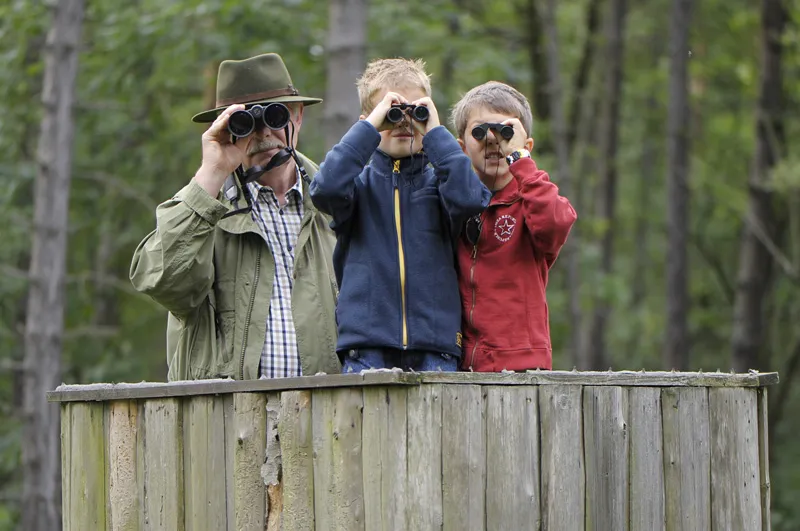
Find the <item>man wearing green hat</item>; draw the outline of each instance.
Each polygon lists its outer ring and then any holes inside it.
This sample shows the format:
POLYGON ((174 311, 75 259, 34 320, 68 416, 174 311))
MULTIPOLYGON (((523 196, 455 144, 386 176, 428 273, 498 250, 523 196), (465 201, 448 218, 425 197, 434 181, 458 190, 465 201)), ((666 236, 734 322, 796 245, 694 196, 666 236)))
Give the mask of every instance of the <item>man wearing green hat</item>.
POLYGON ((295 150, 305 107, 323 100, 299 95, 279 54, 266 54, 239 61, 223 61, 218 69, 216 107, 193 116, 195 122, 212 124, 202 136, 202 163, 193 178, 173 198, 156 207, 157 227, 137 246, 129 274, 135 289, 152 297, 168 310, 167 353, 169 381, 226 377, 238 379, 285 377, 342 372, 335 351, 336 337, 335 306, 338 293, 332 263, 335 236, 329 227, 330 219, 315 209, 308 194, 308 184, 318 169, 314 163, 295 150))

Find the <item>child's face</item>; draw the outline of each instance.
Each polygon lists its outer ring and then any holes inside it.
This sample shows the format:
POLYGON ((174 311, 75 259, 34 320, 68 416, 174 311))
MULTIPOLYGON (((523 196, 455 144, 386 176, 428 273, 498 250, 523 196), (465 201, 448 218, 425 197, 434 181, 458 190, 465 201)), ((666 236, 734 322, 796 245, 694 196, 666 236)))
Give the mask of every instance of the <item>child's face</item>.
MULTIPOLYGON (((419 152, 422 148, 422 134, 411 125, 411 117, 406 113, 402 121, 394 125, 393 129, 380 132, 381 140, 379 147, 383 152, 395 159, 406 157, 419 152)), ((407 103, 411 103, 428 95, 421 89, 416 87, 386 87, 376 94, 372 102, 374 106, 383 99, 387 92, 392 91, 404 97, 407 103)))
MULTIPOLYGON (((473 168, 483 183, 491 190, 498 190, 503 188, 512 178, 503 153, 496 137, 491 130, 487 131, 485 138, 477 141, 472 135, 472 129, 477 125, 485 123, 501 123, 509 119, 518 117, 513 115, 501 113, 482 106, 472 110, 469 114, 465 131, 463 137, 458 139, 459 144, 472 161, 473 168)), ((533 139, 527 138, 525 144, 526 148, 530 150, 533 144, 533 139)))

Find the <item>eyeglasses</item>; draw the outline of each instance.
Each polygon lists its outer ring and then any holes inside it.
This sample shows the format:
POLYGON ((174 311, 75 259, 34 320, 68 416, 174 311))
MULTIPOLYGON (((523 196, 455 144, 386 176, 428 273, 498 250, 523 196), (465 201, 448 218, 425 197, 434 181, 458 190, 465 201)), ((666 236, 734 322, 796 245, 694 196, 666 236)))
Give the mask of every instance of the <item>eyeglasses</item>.
POLYGON ((483 221, 480 215, 476 215, 469 218, 468 219, 465 226, 465 235, 467 239, 471 245, 476 246, 479 239, 483 221))

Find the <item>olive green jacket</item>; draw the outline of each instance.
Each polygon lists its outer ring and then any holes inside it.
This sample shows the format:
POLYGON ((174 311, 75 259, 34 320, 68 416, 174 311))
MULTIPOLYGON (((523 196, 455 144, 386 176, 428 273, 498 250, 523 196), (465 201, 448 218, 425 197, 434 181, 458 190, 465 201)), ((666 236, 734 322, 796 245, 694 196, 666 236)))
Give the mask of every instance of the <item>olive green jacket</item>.
MULTIPOLYGON (((214 378, 255 379, 259 377, 259 362, 266 335, 266 328, 275 271, 274 258, 251 214, 237 214, 221 220, 227 211, 246 206, 241 191, 237 186, 238 199, 233 203, 221 195, 215 200, 193 180, 171 199, 158 206, 156 211, 157 227, 137 247, 132 260, 130 278, 135 289, 150 296, 168 310, 167 350, 168 376, 169 381, 214 378)), ((342 372, 335 350, 337 335, 335 308, 338 293, 332 262, 335 237, 329 226, 330 219, 316 209, 309 198, 308 183, 303 182, 304 215, 295 253, 292 308, 303 375, 342 372)), ((301 155, 303 164, 312 178, 318 167, 301 155)))

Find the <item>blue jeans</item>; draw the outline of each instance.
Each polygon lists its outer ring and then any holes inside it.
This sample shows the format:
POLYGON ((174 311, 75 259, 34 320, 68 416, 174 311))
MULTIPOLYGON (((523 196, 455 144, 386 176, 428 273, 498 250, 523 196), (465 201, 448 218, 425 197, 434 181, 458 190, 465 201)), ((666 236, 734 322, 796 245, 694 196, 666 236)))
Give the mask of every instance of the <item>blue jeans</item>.
POLYGON ((397 349, 357 349, 345 353, 342 373, 356 373, 364 370, 386 368, 399 368, 404 371, 427 372, 456 372, 458 365, 458 358, 449 354, 424 351, 405 351, 397 349))

